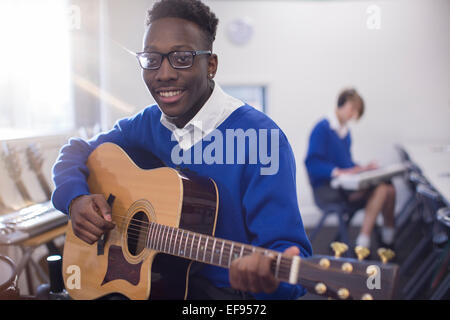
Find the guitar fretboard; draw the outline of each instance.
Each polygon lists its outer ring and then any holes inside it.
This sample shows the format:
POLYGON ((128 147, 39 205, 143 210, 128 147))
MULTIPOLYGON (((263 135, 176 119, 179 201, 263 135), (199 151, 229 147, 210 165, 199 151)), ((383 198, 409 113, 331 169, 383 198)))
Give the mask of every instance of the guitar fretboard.
POLYGON ((232 261, 238 258, 252 254, 256 252, 273 258, 271 268, 274 275, 277 279, 294 284, 297 283, 298 268, 300 259, 299 257, 290 257, 276 251, 257 247, 228 240, 221 239, 206 235, 155 223, 150 223, 146 235, 146 242, 145 246, 150 249, 196 261, 225 268, 230 268, 232 261))

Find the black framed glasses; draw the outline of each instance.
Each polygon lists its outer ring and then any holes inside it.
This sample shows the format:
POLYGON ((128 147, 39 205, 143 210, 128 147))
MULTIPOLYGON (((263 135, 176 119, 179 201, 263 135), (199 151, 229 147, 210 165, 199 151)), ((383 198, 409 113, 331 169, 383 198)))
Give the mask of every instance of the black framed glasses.
POLYGON ((183 69, 190 68, 193 64, 195 55, 200 55, 207 54, 209 55, 213 53, 207 49, 202 51, 172 51, 168 53, 164 54, 157 52, 141 52, 135 54, 138 60, 140 65, 143 69, 150 70, 155 70, 159 69, 161 65, 164 58, 167 57, 170 64, 173 68, 178 69, 183 69))

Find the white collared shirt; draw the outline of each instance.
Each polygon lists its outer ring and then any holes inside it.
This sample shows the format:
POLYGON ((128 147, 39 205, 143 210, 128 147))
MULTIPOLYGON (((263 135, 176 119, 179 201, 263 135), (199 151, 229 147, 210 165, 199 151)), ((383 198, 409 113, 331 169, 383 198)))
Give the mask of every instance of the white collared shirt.
POLYGON ((326 117, 328 119, 330 126, 330 128, 334 130, 342 140, 344 138, 348 135, 349 129, 347 125, 346 124, 342 125, 341 124, 336 114, 336 113, 335 109, 334 111, 329 113, 326 117))
POLYGON ((198 112, 183 128, 178 128, 163 112, 160 121, 164 126, 170 130, 178 143, 181 149, 186 150, 190 148, 214 130, 232 113, 238 108, 244 105, 242 101, 231 96, 225 93, 219 85, 216 82, 214 88, 209 98, 203 106, 198 112))

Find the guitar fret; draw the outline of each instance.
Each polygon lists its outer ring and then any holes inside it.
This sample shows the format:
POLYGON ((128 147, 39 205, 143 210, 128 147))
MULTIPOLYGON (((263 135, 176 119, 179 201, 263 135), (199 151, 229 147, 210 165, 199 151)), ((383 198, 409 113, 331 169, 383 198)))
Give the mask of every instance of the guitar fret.
POLYGON ((173 233, 173 229, 171 227, 167 226, 167 238, 165 248, 164 246, 165 252, 170 253, 170 244, 172 236, 170 234, 171 230, 173 233))
POLYGON ((215 237, 214 239, 211 255, 211 263, 213 263, 214 253, 216 243, 217 239, 215 237))
POLYGON ((165 233, 165 226, 163 225, 161 225, 161 230, 160 241, 161 239, 159 247, 160 251, 163 251, 163 245, 165 233))
POLYGON ((180 229, 176 229, 176 234, 174 242, 173 253, 174 254, 176 254, 176 249, 177 241, 179 230, 180 229))
POLYGON ((164 247, 164 251, 167 252, 166 247, 167 247, 167 243, 169 231, 169 228, 166 226, 164 226, 165 230, 165 236, 164 247))
POLYGON ((186 251, 187 249, 187 244, 189 236, 189 232, 186 232, 185 246, 184 249, 184 256, 187 257, 186 251))
POLYGON ((157 225, 157 229, 155 231, 155 250, 158 250, 158 248, 160 237, 159 235, 160 231, 161 225, 157 225))
POLYGON ((197 245, 197 249, 196 258, 195 260, 198 260, 198 256, 200 247, 201 239, 201 235, 199 235, 199 240, 197 245))
POLYGON ((155 233, 156 240, 155 243, 155 250, 158 250, 159 251, 160 234, 161 225, 158 224, 157 227, 157 229, 155 233))
POLYGON ((151 230, 149 235, 148 248, 153 249, 153 242, 152 238, 155 226, 153 223, 150 223, 151 230))
POLYGON ((180 241, 179 251, 178 252, 180 256, 184 256, 184 251, 182 250, 183 240, 184 230, 181 230, 180 241))
POLYGON ((156 250, 156 243, 157 237, 156 237, 158 225, 156 223, 153 228, 154 230, 153 229, 152 240, 152 246, 153 250, 156 250))
POLYGON ((244 252, 244 245, 241 245, 240 257, 242 257, 244 252))
POLYGON ((154 227, 153 223, 150 223, 149 225, 149 229, 150 231, 148 235, 147 246, 147 248, 150 248, 151 250, 152 246, 151 237, 153 233, 154 227))
POLYGON ((169 244, 168 253, 172 253, 172 248, 171 250, 173 239, 174 228, 170 228, 171 230, 171 234, 169 238, 169 244))
POLYGON ((232 258, 234 246, 234 242, 232 242, 230 250, 230 253, 228 263, 229 268, 231 265, 232 258))
POLYGON ((151 222, 148 224, 147 237, 145 240, 145 247, 148 248, 149 246, 150 239, 150 235, 152 232, 152 228, 151 230, 152 225, 151 222))
POLYGON ((277 261, 276 262, 275 277, 276 278, 280 277, 279 276, 279 271, 280 267, 281 257, 282 256, 281 253, 278 253, 277 261))
POLYGON ((192 236, 191 245, 189 257, 192 259, 192 253, 194 242, 195 235, 193 232, 192 236))
POLYGON ((158 240, 158 245, 157 243, 158 251, 161 251, 161 246, 163 235, 163 225, 159 225, 158 236, 157 234, 158 240))
POLYGON ((151 231, 149 235, 149 243, 148 247, 152 249, 154 249, 154 238, 153 240, 155 229, 156 229, 156 225, 153 223, 151 223, 151 231))
POLYGON ((222 258, 224 246, 225 243, 222 239, 222 244, 220 252, 219 263, 220 266, 221 264, 222 258))
POLYGON ((208 238, 207 236, 205 244, 205 248, 203 256, 203 259, 201 260, 206 261, 206 253, 208 248, 207 244, 208 245, 209 236, 208 238))

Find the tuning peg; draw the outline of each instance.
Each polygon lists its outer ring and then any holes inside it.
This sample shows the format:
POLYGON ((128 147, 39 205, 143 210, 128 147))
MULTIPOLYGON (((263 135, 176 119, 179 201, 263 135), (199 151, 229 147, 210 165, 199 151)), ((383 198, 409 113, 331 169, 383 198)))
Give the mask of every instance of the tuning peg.
POLYGON ((357 255, 358 259, 359 260, 361 261, 365 259, 370 254, 370 250, 368 248, 361 246, 356 246, 354 250, 356 255, 357 255))
POLYGON ((337 293, 338 297, 343 300, 347 299, 349 297, 350 293, 348 289, 344 288, 340 288, 337 293))
POLYGON ((379 248, 377 251, 377 252, 380 257, 383 264, 387 263, 387 262, 393 258, 394 258, 395 254, 391 249, 383 248, 379 248))
POLYGON ((361 299, 362 300, 373 300, 373 296, 371 294, 367 294, 367 293, 363 295, 361 299))
POLYGON ((335 254, 335 257, 338 258, 344 253, 348 250, 348 246, 344 243, 340 242, 332 242, 331 245, 330 245, 335 254))

